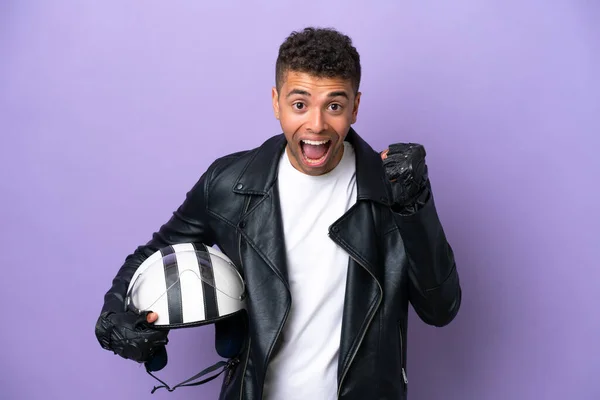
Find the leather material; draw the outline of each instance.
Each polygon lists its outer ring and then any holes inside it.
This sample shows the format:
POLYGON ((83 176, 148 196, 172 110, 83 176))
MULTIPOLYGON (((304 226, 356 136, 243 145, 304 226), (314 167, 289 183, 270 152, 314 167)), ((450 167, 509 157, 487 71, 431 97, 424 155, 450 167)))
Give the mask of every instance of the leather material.
POLYGON ((97 338, 102 348, 109 350, 118 355, 126 359, 130 359, 139 363, 152 361, 154 355, 161 352, 168 343, 168 330, 156 330, 146 320, 147 312, 139 315, 130 311, 125 312, 116 313, 110 312, 101 314, 96 323, 95 332, 97 338))
POLYGON ((395 183, 391 184, 393 196, 393 207, 403 213, 412 212, 421 207, 423 202, 417 201, 421 198, 427 199, 427 195, 422 195, 428 188, 428 168, 425 161, 426 153, 424 146, 416 143, 396 143, 389 146, 389 151, 383 162, 387 178, 395 183))
MULTIPOLYGON (((392 185, 386 177, 381 157, 352 128, 346 138, 356 150, 358 201, 348 212, 331 225, 329 233, 331 239, 349 254, 348 274, 338 366, 339 399, 407 399, 407 386, 403 378, 406 367, 406 328, 409 303, 413 306, 425 323, 442 327, 454 319, 461 304, 461 289, 453 255, 437 215, 432 194, 419 212, 405 216, 392 211, 392 185)), ((257 148, 228 155, 215 161, 187 194, 186 199, 169 220, 153 235, 151 240, 126 258, 105 298, 104 308, 109 308, 119 303, 137 266, 157 249, 174 243, 193 242, 217 245, 237 266, 247 285, 248 297, 247 329, 248 333, 239 356, 240 362, 223 381, 220 400, 261 400, 264 377, 269 360, 277 350, 279 337, 288 315, 292 301, 288 284, 285 248, 276 182, 278 161, 286 145, 285 137, 277 134, 257 148)))

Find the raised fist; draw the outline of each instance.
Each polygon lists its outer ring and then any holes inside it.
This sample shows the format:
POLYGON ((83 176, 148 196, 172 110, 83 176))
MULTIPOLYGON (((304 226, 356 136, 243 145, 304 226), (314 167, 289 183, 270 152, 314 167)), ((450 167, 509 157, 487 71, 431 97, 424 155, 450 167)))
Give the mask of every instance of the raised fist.
POLYGON ((392 182, 393 200, 394 204, 400 206, 412 206, 426 187, 428 179, 428 169, 425 161, 426 151, 422 145, 415 143, 397 143, 389 146, 381 155, 387 178, 392 182))

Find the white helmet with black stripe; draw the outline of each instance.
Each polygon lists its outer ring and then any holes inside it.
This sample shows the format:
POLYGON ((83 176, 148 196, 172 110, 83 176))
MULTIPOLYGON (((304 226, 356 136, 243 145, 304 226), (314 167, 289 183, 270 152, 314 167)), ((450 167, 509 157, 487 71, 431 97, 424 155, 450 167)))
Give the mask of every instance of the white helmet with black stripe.
MULTIPOLYGON (((160 249, 143 261, 134 274, 129 285, 125 303, 128 308, 138 313, 155 312, 159 318, 152 325, 157 329, 170 329, 187 328, 216 323, 232 317, 244 311, 246 307, 246 293, 244 281, 232 261, 222 252, 212 247, 203 244, 187 243, 179 243, 160 249)), ((204 381, 192 383, 190 382, 223 365, 221 373, 232 367, 236 360, 230 360, 226 362, 220 362, 191 378, 172 388, 152 374, 147 364, 147 372, 164 385, 153 389, 164 387, 171 391, 180 386, 194 386, 216 378, 220 373, 204 381)), ((162 365, 152 371, 162 369, 162 365)), ((166 365, 166 352, 164 363, 166 365)))

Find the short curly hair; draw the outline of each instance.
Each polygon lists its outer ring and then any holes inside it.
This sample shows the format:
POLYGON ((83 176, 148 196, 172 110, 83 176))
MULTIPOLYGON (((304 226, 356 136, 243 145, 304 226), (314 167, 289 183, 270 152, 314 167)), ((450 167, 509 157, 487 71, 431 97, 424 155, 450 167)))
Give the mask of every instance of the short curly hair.
POLYGON ((276 89, 280 90, 287 72, 292 71, 307 73, 317 77, 350 79, 356 94, 359 89, 361 77, 361 69, 359 53, 354 46, 350 37, 332 28, 325 28, 307 27, 300 32, 296 31, 292 32, 280 46, 276 64, 276 89))

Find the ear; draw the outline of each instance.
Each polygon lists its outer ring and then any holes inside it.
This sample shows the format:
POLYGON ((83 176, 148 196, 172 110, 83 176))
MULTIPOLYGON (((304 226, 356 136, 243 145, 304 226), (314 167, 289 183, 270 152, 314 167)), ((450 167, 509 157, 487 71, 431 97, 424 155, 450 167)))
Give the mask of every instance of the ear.
POLYGON ((352 124, 356 123, 358 111, 360 103, 361 92, 357 92, 357 94, 356 94, 353 106, 352 117, 352 124))
POLYGON ((275 118, 279 120, 279 106, 278 99, 279 97, 278 92, 276 87, 273 87, 272 90, 272 104, 275 117, 275 118))

